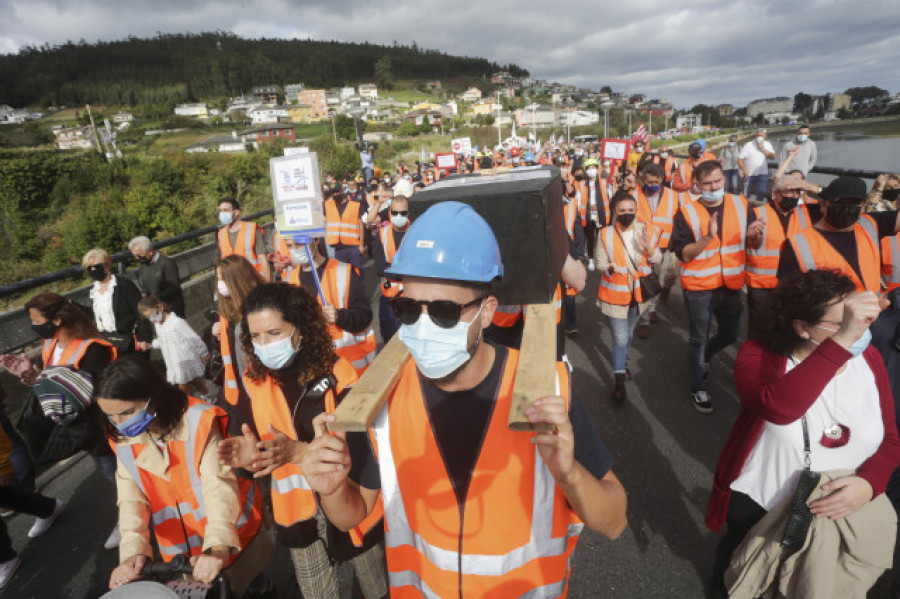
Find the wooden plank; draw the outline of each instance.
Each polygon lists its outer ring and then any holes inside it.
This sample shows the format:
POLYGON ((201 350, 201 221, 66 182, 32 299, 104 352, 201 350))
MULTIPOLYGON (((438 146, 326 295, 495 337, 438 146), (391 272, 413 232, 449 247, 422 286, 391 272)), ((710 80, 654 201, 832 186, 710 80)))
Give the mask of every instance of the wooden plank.
POLYGON ((381 351, 335 410, 336 420, 330 424, 329 430, 363 432, 370 426, 399 380, 405 363, 410 357, 409 351, 398 335, 394 335, 389 342, 381 351))
POLYGON ((548 424, 532 424, 524 413, 527 407, 539 398, 556 394, 556 353, 557 341, 556 308, 554 303, 527 305, 519 359, 513 389, 508 425, 509 429, 519 431, 545 431, 552 430, 553 426, 548 424))

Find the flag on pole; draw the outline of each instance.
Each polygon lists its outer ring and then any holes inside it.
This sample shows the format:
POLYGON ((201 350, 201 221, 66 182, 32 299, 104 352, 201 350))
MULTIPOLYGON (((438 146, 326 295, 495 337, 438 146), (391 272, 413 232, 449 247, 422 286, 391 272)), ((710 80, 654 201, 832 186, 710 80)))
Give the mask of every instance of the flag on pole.
POLYGON ((424 146, 421 147, 420 160, 421 162, 425 162, 427 157, 426 154, 424 146))
POLYGON ((633 136, 633 141, 640 141, 645 143, 649 140, 649 136, 646 128, 644 122, 641 122, 639 127, 633 136))
POLYGON ((556 137, 554 132, 551 136, 550 140, 549 140, 551 144, 555 144, 556 142, 556 137))

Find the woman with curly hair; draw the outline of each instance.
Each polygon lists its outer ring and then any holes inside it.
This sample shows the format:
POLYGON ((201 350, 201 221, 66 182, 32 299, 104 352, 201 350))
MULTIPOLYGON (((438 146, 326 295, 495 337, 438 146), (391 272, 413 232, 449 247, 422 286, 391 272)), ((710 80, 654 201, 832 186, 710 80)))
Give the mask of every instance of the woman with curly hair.
POLYGON ((252 421, 262 440, 257 439, 248 423, 242 423, 243 435, 222 441, 219 446, 219 458, 225 464, 252 471, 257 478, 269 476, 270 499, 278 540, 290 549, 298 582, 304 598, 339 597, 338 570, 335 561, 352 560, 364 594, 368 597, 383 597, 387 592, 384 569, 383 536, 379 513, 350 533, 341 532, 327 521, 299 466, 308 443, 316 437, 311 420, 323 411, 333 411, 341 397, 357 379, 352 364, 337 356, 321 310, 316 300, 303 289, 286 283, 269 283, 254 288, 244 301, 241 340, 247 361, 243 382, 251 401, 252 421))
MULTIPOLYGON (((805 465, 818 472, 845 470, 851 475, 836 474, 821 490, 829 495, 808 503, 815 518, 837 520, 848 518, 884 492, 890 475, 900 462, 900 448, 892 392, 881 356, 870 344, 869 328, 881 312, 877 296, 872 292, 856 293, 853 281, 837 270, 815 270, 796 274, 781 282, 772 295, 760 338, 742 344, 734 364, 734 380, 740 399, 740 412, 719 457, 706 517, 707 527, 716 532, 725 524, 727 529, 718 546, 713 574, 714 596, 725 596, 724 575, 734 552, 757 522, 794 494, 805 465)), ((890 565, 891 555, 883 556, 890 565)))

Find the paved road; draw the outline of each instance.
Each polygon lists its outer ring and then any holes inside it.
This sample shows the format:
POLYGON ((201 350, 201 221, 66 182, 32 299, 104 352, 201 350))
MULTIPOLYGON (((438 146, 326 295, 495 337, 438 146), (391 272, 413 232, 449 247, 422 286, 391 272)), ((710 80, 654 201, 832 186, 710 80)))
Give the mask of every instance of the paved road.
MULTIPOLYGON (((660 309, 661 320, 653 326, 650 340, 635 339, 629 364, 635 378, 629 385, 628 403, 615 407, 609 400, 612 378, 610 364, 610 332, 594 303, 599 278, 592 273, 585 293, 578 298, 579 333, 567 342, 567 352, 574 366, 574 384, 614 457, 614 469, 628 492, 629 527, 619 540, 609 541, 589 531, 581 536, 569 595, 574 598, 619 597, 702 597, 717 537, 702 525, 715 459, 738 409, 730 374, 735 349, 731 348, 712 363, 710 391, 716 410, 710 415, 697 414, 690 404, 685 364, 686 318, 680 294, 674 292, 668 304, 660 309)), ((90 458, 82 456, 63 468, 56 467, 41 479, 45 493, 69 500, 69 507, 46 535, 35 540, 25 537, 33 518, 16 514, 6 520, 23 562, 17 574, 0 596, 21 599, 73 598, 94 599, 103 593, 108 577, 117 560, 117 552, 102 550, 102 544, 115 520, 114 491, 96 471, 90 458)), ((270 564, 269 573, 279 586, 281 597, 298 597, 286 553, 282 550, 270 564)), ((366 276, 370 292, 374 287, 374 277, 366 276)), ((346 584, 346 596, 356 596, 346 584)))

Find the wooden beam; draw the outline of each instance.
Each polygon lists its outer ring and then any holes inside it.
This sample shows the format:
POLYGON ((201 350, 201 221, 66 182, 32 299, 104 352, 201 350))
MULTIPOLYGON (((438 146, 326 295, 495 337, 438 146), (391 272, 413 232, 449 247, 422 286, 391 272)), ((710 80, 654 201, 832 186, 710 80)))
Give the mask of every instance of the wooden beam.
POLYGON ((556 353, 557 341, 556 308, 554 303, 527 305, 520 352, 513 389, 508 425, 509 429, 519 431, 552 431, 552 425, 542 423, 537 425, 530 422, 524 412, 534 401, 542 397, 556 395, 556 353))
POLYGON ((410 357, 410 353, 398 335, 394 335, 337 407, 334 414, 337 419, 329 425, 329 430, 363 432, 370 426, 399 380, 404 366, 410 357))

